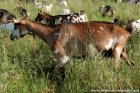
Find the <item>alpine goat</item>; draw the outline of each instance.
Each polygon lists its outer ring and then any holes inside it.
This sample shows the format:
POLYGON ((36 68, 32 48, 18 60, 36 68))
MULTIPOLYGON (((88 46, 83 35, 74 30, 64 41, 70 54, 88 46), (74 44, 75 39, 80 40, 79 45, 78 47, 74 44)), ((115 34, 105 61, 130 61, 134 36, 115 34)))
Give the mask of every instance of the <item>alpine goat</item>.
POLYGON ((115 68, 117 72, 119 70, 120 64, 119 60, 121 55, 130 66, 133 62, 130 60, 129 59, 124 50, 125 45, 126 47, 127 42, 131 35, 129 32, 122 28, 112 23, 108 22, 95 21, 89 22, 78 23, 62 24, 57 26, 53 28, 42 24, 37 23, 31 20, 25 19, 21 19, 19 20, 14 20, 15 26, 16 27, 14 31, 11 34, 11 40, 15 40, 22 36, 23 32, 25 36, 24 30, 22 31, 19 29, 18 28, 19 25, 23 25, 22 26, 27 28, 30 32, 32 32, 36 34, 49 45, 50 48, 53 53, 54 54, 57 61, 56 65, 53 67, 56 69, 61 67, 66 63, 69 61, 72 56, 80 56, 84 55, 93 54, 97 52, 95 51, 101 52, 105 51, 109 51, 111 49, 114 55, 115 68), (18 34, 13 34, 16 33, 18 34))

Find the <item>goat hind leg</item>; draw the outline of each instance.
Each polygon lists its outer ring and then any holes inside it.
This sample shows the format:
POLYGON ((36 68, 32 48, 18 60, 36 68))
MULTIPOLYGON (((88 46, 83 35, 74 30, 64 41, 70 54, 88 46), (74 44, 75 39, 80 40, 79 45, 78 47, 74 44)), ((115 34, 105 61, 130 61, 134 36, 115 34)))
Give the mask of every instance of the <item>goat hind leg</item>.
POLYGON ((122 48, 118 46, 117 48, 116 46, 113 50, 113 52, 115 59, 114 58, 115 62, 115 71, 116 69, 117 73, 120 68, 120 61, 119 63, 121 52, 122 54, 122 48))
POLYGON ((132 66, 136 65, 135 64, 132 60, 129 59, 125 51, 123 50, 122 54, 121 54, 125 61, 127 65, 132 66))

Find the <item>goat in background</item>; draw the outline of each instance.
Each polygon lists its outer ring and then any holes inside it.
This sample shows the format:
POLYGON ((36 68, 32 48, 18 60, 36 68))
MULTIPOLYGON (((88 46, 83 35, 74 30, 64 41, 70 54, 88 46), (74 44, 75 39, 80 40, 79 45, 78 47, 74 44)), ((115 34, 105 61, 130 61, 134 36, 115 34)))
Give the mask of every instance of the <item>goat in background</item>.
POLYGON ((20 5, 18 5, 16 6, 17 12, 19 12, 21 16, 26 18, 30 16, 30 14, 27 10, 27 9, 24 8, 20 5))

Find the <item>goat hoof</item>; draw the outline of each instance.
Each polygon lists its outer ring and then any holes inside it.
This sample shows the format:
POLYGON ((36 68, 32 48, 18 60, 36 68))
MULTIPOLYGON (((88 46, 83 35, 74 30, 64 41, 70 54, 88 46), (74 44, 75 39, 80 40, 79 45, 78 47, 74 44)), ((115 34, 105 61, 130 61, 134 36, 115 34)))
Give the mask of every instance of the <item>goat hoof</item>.
POLYGON ((135 64, 132 60, 131 63, 129 65, 130 67, 134 67, 135 65, 135 64))

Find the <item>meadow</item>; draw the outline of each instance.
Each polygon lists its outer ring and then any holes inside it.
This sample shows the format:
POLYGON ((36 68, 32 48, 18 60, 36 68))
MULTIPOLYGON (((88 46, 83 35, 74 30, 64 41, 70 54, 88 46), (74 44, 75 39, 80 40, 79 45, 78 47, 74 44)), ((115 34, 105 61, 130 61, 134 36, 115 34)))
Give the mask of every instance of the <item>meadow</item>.
MULTIPOLYGON (((107 58, 102 56, 101 54, 96 54, 93 58, 82 59, 72 58, 69 63, 65 65, 65 77, 63 80, 60 73, 51 74, 50 70, 51 66, 55 63, 53 56, 47 45, 41 39, 37 38, 33 39, 33 37, 28 35, 16 41, 11 41, 9 37, 11 32, 12 31, 0 29, 0 93, 92 93, 97 93, 97 90, 112 90, 118 90, 122 93, 140 92, 140 37, 140 33, 134 33, 127 43, 126 49, 128 56, 134 61, 136 65, 132 67, 127 66, 123 60, 119 60, 121 61, 120 67, 121 65, 121 69, 117 74, 114 68, 114 59, 111 57, 107 58)), ((84 10, 87 15, 89 20, 103 21, 107 21, 112 22, 115 16, 120 16, 120 18, 125 20, 132 19, 139 19, 140 15, 139 8, 140 10, 140 5, 134 5, 127 2, 123 2, 122 4, 118 4, 112 0, 108 0, 105 2, 97 2, 97 0, 69 0, 68 7, 73 11, 79 12, 80 10, 84 10), (106 17, 103 18, 98 10, 98 7, 104 5, 111 5, 116 12, 115 13, 114 17, 106 17), (78 2, 78 4, 75 3, 78 2)), ((24 7, 29 10, 30 14, 31 14, 30 19, 34 20, 35 16, 37 15, 38 11, 33 4, 29 3, 22 2, 18 2, 15 0, 0 0, 0 8, 6 9, 17 17, 21 17, 20 16, 15 9, 15 5, 20 3, 24 7)), ((49 2, 53 2, 55 4, 53 9, 51 13, 53 15, 57 14, 60 8, 59 4, 57 0, 49 0, 49 2)), ((101 92, 104 93, 105 91, 101 92)), ((109 93, 112 91, 108 92, 109 93)))

